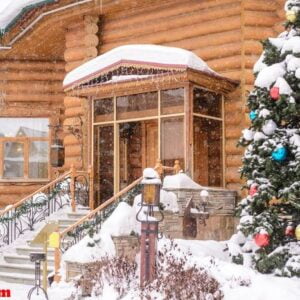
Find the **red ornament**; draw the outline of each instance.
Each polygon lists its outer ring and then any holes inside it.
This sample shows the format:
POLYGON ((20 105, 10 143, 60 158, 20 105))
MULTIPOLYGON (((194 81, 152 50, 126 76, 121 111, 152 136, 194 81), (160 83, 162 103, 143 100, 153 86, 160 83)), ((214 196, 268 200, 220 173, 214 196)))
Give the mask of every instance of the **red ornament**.
POLYGON ((252 185, 251 186, 249 191, 249 195, 253 197, 258 191, 258 188, 256 184, 254 184, 252 185))
POLYGON ((278 100, 280 95, 279 90, 279 88, 277 87, 272 87, 270 91, 270 95, 273 100, 278 100))
POLYGON ((269 245, 270 241, 270 237, 268 233, 259 233, 254 236, 254 240, 257 246, 261 247, 265 247, 269 245))
POLYGON ((287 226, 285 230, 285 235, 290 237, 294 237, 295 233, 295 227, 291 224, 287 225, 287 226))

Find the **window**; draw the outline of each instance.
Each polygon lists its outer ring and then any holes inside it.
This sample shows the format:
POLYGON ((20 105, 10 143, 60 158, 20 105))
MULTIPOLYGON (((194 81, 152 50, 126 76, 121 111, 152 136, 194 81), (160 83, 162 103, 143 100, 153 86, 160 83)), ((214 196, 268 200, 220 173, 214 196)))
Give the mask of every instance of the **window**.
POLYGON ((30 180, 37 179, 48 179, 49 145, 49 120, 46 118, 0 118, 0 178, 8 180, 19 179, 17 180, 24 179, 30 180))

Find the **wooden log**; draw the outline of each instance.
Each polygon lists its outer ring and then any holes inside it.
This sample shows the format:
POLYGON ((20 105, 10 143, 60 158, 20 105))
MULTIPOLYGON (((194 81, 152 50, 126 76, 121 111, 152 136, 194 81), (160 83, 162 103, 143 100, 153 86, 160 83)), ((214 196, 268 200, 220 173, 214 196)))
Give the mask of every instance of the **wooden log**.
POLYGON ((66 108, 65 111, 65 117, 74 117, 79 115, 83 115, 84 113, 83 107, 79 106, 81 107, 74 107, 66 108))
POLYGON ((273 28, 261 27, 259 27, 259 31, 256 26, 245 26, 244 33, 244 38, 247 39, 252 39, 257 40, 259 41, 276 35, 276 33, 273 28))
POLYGON ((223 71, 220 71, 219 73, 224 76, 231 79, 236 80, 240 80, 242 75, 242 72, 239 70, 227 70, 223 71))
POLYGON ((197 36, 186 39, 182 39, 178 41, 172 41, 168 43, 165 43, 166 46, 169 46, 182 48, 190 50, 198 49, 202 47, 213 46, 217 45, 228 44, 241 41, 241 33, 240 29, 237 30, 227 31, 219 33, 215 33, 211 34, 208 36, 197 36))
POLYGON ((274 1, 272 0, 256 1, 258 0, 246 0, 248 1, 244 1, 244 9, 248 10, 261 11, 272 11, 272 12, 276 10, 276 7, 274 7, 274 1))
POLYGON ((234 111, 230 113, 225 115, 225 122, 226 126, 233 125, 235 126, 241 124, 241 123, 243 120, 243 115, 238 111, 234 111))
POLYGON ((230 139, 235 139, 237 140, 240 136, 241 138, 242 133, 242 129, 240 127, 236 126, 226 126, 225 134, 226 140, 227 138, 230 139))
POLYGON ((244 44, 245 54, 248 55, 255 55, 260 56, 263 50, 262 43, 261 45, 260 41, 248 40, 246 40, 244 44))
POLYGON ((242 161, 240 160, 242 159, 240 155, 227 155, 226 158, 226 166, 231 167, 240 167, 242 165, 242 161))
POLYGON ((232 155, 241 155, 244 151, 245 150, 241 147, 237 147, 237 140, 235 139, 227 139, 225 143, 225 151, 227 155, 231 154, 232 155))
POLYGON ((245 18, 244 21, 246 26, 265 27, 271 27, 275 24, 274 23, 278 21, 278 18, 275 12, 255 11, 245 11, 244 16, 245 14, 245 18))
POLYGON ((216 0, 212 1, 191 1, 187 2, 181 1, 173 1, 169 4, 163 5, 160 1, 157 7, 153 6, 153 10, 149 9, 141 11, 135 9, 131 14, 127 11, 123 11, 120 13, 111 16, 105 20, 105 30, 110 31, 118 28, 122 28, 127 26, 134 25, 139 26, 141 22, 152 22, 155 18, 159 20, 172 16, 178 16, 183 14, 187 14, 194 11, 199 10, 213 10, 221 5, 235 3, 236 5, 240 5, 240 1, 236 0, 216 0))
POLYGON ((81 107, 83 99, 84 100, 85 100, 84 98, 72 97, 67 96, 65 97, 64 98, 64 104, 66 108, 73 107, 81 107))
POLYGON ((77 61, 67 62, 65 66, 65 71, 68 72, 69 72, 74 69, 83 64, 85 60, 82 61, 81 60, 77 61))
POLYGON ((63 73, 59 72, 47 72, 27 71, 20 71, 18 72, 13 71, 6 73, 6 80, 29 80, 42 81, 46 80, 55 81, 61 81, 63 80, 65 75, 63 73))
POLYGON ((75 168, 75 169, 80 170, 82 167, 82 162, 81 157, 77 156, 73 157, 66 157, 65 159, 65 163, 64 167, 67 169, 70 169, 73 164, 75 168))
POLYGON ((215 71, 226 70, 239 69, 241 68, 241 64, 242 56, 240 55, 235 55, 237 56, 226 57, 207 61, 208 65, 215 71))
MULTIPOLYGON (((193 25, 194 26, 205 23, 222 19, 228 17, 236 16, 240 14, 240 7, 234 3, 230 4, 220 5, 213 10, 197 10, 187 14, 178 15, 172 16, 168 18, 164 17, 165 18, 158 19, 154 17, 151 22, 145 22, 141 19, 138 27, 136 23, 131 26, 126 25, 116 30, 110 30, 106 36, 104 33, 103 40, 104 43, 110 43, 115 42, 121 39, 125 39, 129 36, 137 36, 171 30, 175 28, 179 28, 193 25)), ((104 30, 106 30, 105 25, 104 26, 104 30)))
POLYGON ((226 169, 226 182, 229 183, 241 183, 244 181, 240 178, 239 167, 229 167, 227 168, 226 169))
POLYGON ((97 35, 91 34, 86 34, 83 39, 74 39, 66 41, 66 48, 72 48, 81 46, 94 47, 98 46, 99 42, 99 39, 97 35))
POLYGON ((224 63, 226 63, 227 58, 224 57, 228 57, 241 54, 241 50, 242 46, 240 41, 235 43, 228 44, 217 46, 212 46, 199 49, 194 49, 196 50, 192 51, 204 60, 209 62, 211 60, 218 58, 224 58, 224 63))
POLYGON ((101 54, 111 49, 124 44, 142 43, 161 44, 169 43, 175 40, 177 41, 179 40, 197 36, 205 35, 227 31, 235 30, 239 29, 241 25, 240 20, 240 16, 236 16, 232 17, 224 18, 220 20, 209 21, 203 27, 203 24, 198 24, 187 26, 166 31, 157 32, 150 35, 148 34, 142 36, 126 38, 127 39, 121 39, 116 42, 110 43, 105 44, 103 36, 103 39, 104 44, 101 48, 101 54))
POLYGON ((87 58, 92 57, 96 57, 98 53, 97 49, 94 47, 75 47, 77 48, 72 48, 66 49, 64 53, 64 57, 66 62, 73 61, 78 61, 87 58))
POLYGON ((243 192, 241 190, 243 181, 240 183, 230 183, 226 182, 226 187, 227 189, 237 191, 239 195, 239 199, 240 198, 243 192))
POLYGON ((5 98, 7 101, 12 102, 44 102, 59 103, 63 103, 63 96, 65 95, 61 94, 57 93, 58 94, 25 94, 21 93, 23 94, 7 94, 5 98))
POLYGON ((63 72, 65 63, 63 61, 47 62, 36 61, 32 62, 28 61, 6 61, 8 60, 1 61, 0 59, 0 70, 4 70, 8 71, 13 70, 36 71, 43 72, 53 71, 58 72, 60 71, 63 72))
POLYGON ((10 91, 14 92, 35 93, 48 93, 63 92, 61 82, 57 81, 49 81, 45 82, 39 81, 9 81, 5 83, 0 82, 0 90, 10 91))

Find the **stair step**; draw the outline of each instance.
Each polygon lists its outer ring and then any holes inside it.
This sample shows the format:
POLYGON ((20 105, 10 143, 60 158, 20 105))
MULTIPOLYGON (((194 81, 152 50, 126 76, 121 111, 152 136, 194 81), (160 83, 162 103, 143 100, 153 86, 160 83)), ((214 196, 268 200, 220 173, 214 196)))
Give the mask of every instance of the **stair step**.
POLYGON ((67 225, 69 226, 73 224, 78 220, 74 218, 70 218, 72 219, 59 219, 58 221, 60 226, 61 225, 67 225))
MULTIPOLYGON (((43 248, 39 247, 28 247, 25 246, 21 247, 17 247, 16 250, 17 254, 24 255, 28 255, 33 252, 39 252, 44 253, 43 248)), ((48 248, 48 256, 53 257, 54 255, 54 250, 52 248, 48 248)))
MULTIPOLYGON (((14 273, 21 274, 34 275, 35 273, 35 264, 33 263, 29 265, 30 264, 20 264, 4 263, 0 263, 0 268, 1 272, 6 273, 14 273)), ((53 266, 48 266, 48 273, 55 271, 53 266)), ((42 271, 42 266, 41 269, 42 271)))
POLYGON ((35 282, 34 275, 31 275, 19 273, 10 273, 0 272, 0 281, 2 281, 10 283, 24 284, 29 285, 34 285, 35 282))
MULTIPOLYGON (((32 262, 30 260, 29 255, 25 255, 11 254, 6 254, 4 253, 3 255, 5 262, 15 264, 32 264, 32 262)), ((50 256, 49 258, 48 256, 48 265, 50 266, 54 266, 54 258, 50 256)))
POLYGON ((86 210, 82 212, 77 211, 79 212, 71 213, 67 213, 68 218, 72 219, 76 219, 77 220, 83 217, 89 213, 90 211, 91 210, 86 210))

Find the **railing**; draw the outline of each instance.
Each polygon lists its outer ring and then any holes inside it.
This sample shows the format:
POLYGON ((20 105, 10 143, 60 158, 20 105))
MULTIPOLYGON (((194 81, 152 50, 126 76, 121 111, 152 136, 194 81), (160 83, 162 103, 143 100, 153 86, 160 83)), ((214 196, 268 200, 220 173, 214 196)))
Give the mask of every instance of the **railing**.
POLYGON ((0 246, 9 245, 21 235, 28 231, 33 231, 36 224, 42 221, 47 217, 66 206, 71 205, 73 212, 76 208, 76 204, 87 205, 89 204, 90 192, 88 175, 89 176, 91 172, 76 171, 73 166, 71 170, 65 173, 56 179, 14 204, 7 207, 4 211, 0 212, 0 246))

